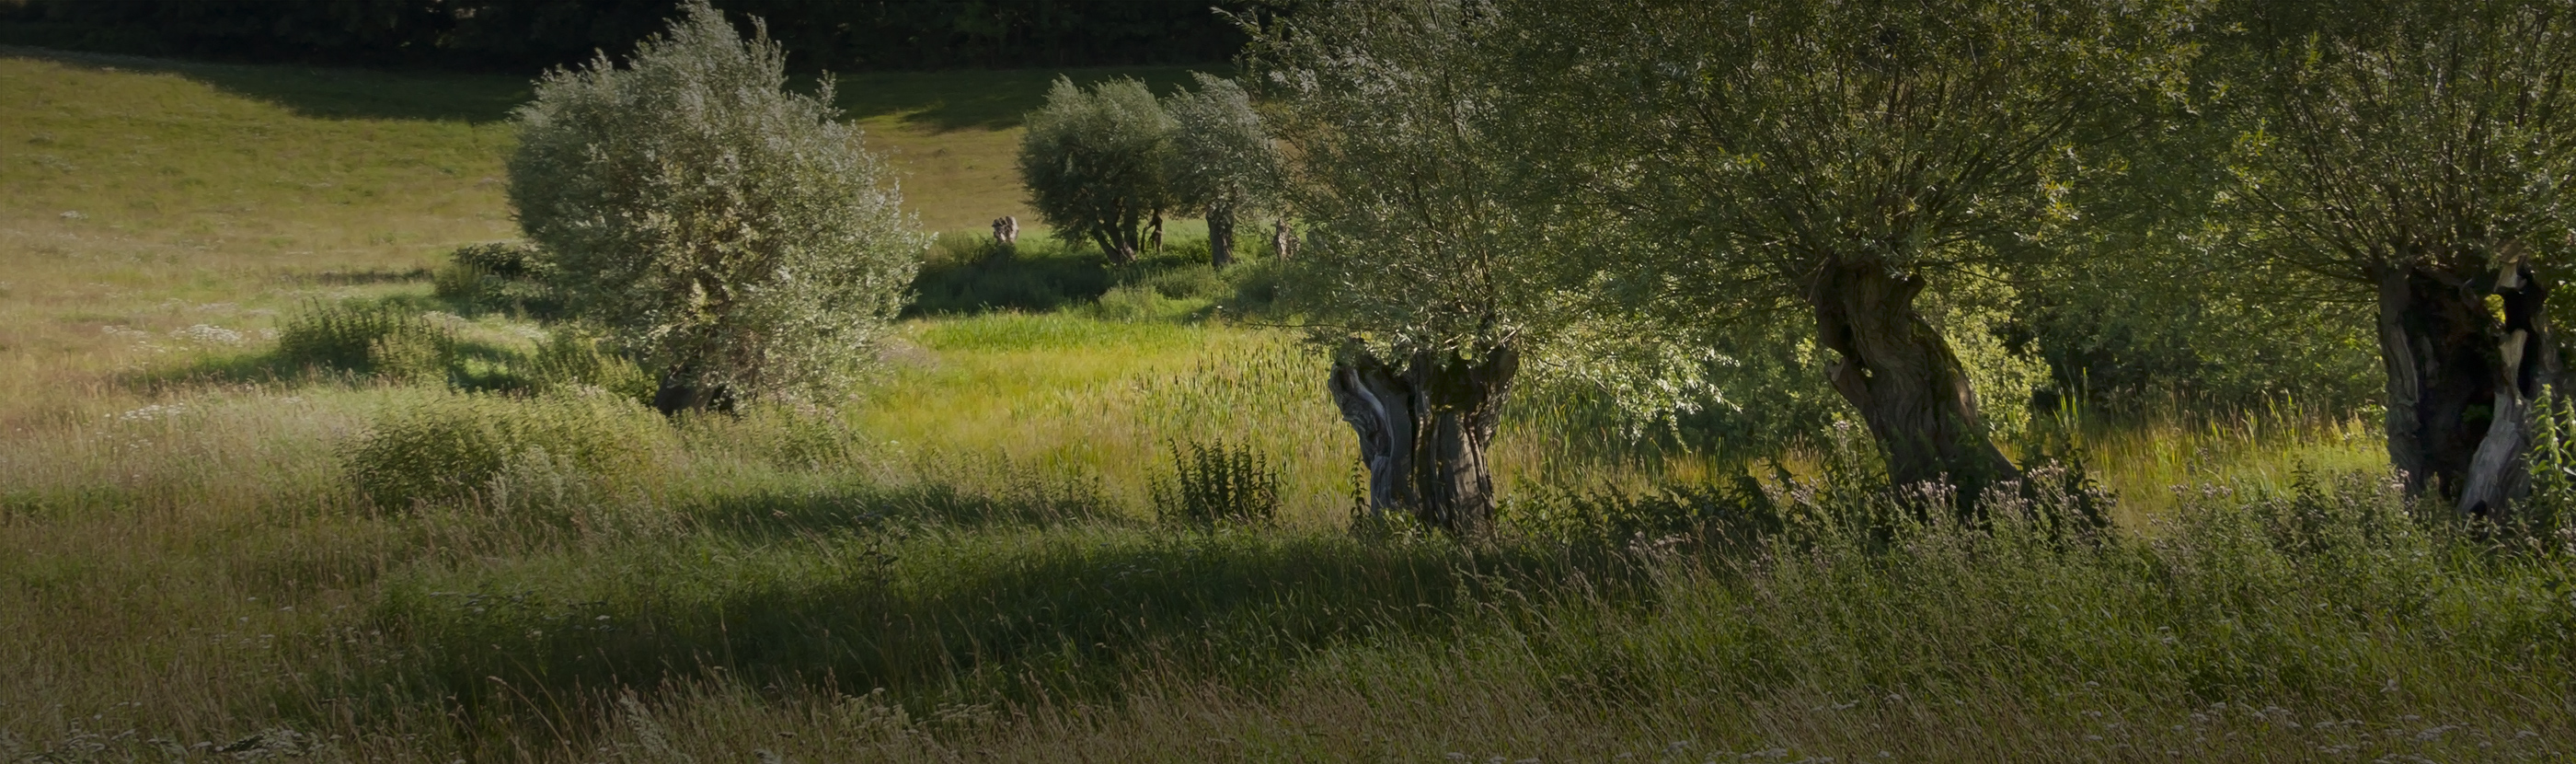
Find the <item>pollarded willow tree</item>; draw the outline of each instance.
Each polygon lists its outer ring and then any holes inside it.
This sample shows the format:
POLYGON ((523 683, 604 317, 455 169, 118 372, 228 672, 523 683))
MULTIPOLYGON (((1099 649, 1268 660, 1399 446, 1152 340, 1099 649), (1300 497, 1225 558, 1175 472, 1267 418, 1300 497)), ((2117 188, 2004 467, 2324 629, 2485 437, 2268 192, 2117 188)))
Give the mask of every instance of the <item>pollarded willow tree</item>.
POLYGON ((2378 341, 2386 374, 2386 428, 2390 457, 2415 491, 2432 490, 2468 515, 2494 516, 2526 489, 2532 401, 2560 372, 2559 346, 2547 319, 2547 297, 2576 255, 2576 54, 2576 3, 2565 0, 2389 0, 2335 5, 2248 3, 2239 9, 2251 41, 2232 74, 2245 97, 2232 200, 2258 226, 2257 252, 2269 260, 2347 284, 2352 298, 2376 298, 2378 341))
POLYGON ((1033 209, 1064 241, 1092 241, 1113 263, 1132 263, 1144 242, 1145 231, 1171 203, 1166 157, 1170 151, 1172 120, 1143 83, 1131 78, 1114 79, 1083 89, 1067 78, 1057 78, 1043 107, 1029 113, 1017 161, 1033 209))
POLYGON ((1309 287, 1296 297, 1310 308, 1317 340, 1337 348, 1327 388, 1358 436, 1373 510, 1407 511, 1432 526, 1471 536, 1488 526, 1495 499, 1488 451, 1524 357, 1546 345, 1565 324, 1574 302, 1556 287, 1557 235, 1572 218, 1534 214, 1515 174, 1522 162, 1495 133, 1512 127, 1490 79, 1501 25, 1477 3, 1456 0, 1369 1, 1304 5, 1292 21, 1256 42, 1252 58, 1281 104, 1277 133, 1290 145, 1286 197, 1310 228, 1297 262, 1309 287))
POLYGON ((1164 106, 1173 126, 1165 170, 1176 203, 1202 208, 1207 224, 1212 264, 1220 269, 1232 263, 1237 221, 1268 205, 1279 183, 1279 156, 1269 132, 1246 91, 1235 81, 1196 72, 1197 90, 1166 97, 1164 106))
POLYGON ((746 42, 716 9, 698 0, 662 34, 644 41, 622 69, 603 55, 584 68, 551 72, 537 83, 535 100, 517 111, 520 144, 509 160, 509 197, 526 236, 547 252, 577 315, 604 325, 631 354, 663 376, 654 404, 666 413, 726 406, 738 398, 827 387, 872 357, 872 348, 902 305, 927 239, 900 206, 900 191, 882 162, 862 148, 860 130, 835 120, 830 80, 813 97, 787 92, 783 53, 760 26, 746 42))
POLYGON ((1810 313, 1817 342, 1839 357, 1827 370, 1832 387, 1860 413, 1900 484, 1947 480, 1970 496, 2018 471, 1991 441, 1969 378, 1948 340, 1927 321, 1916 300, 1934 280, 1990 276, 2025 258, 2046 257, 2046 234, 2076 217, 2066 191, 2095 172, 2087 152, 2141 126, 2179 92, 2194 49, 2181 38, 2195 11, 2183 0, 1926 0, 1906 3, 1727 0, 1682 3, 1505 1, 1531 30, 1517 60, 1512 89, 1542 100, 1552 146, 1532 155, 1556 158, 1552 173, 1582 201, 1613 211, 1641 232, 1636 253, 1608 265, 1656 307, 1703 321, 1790 304, 1810 313))

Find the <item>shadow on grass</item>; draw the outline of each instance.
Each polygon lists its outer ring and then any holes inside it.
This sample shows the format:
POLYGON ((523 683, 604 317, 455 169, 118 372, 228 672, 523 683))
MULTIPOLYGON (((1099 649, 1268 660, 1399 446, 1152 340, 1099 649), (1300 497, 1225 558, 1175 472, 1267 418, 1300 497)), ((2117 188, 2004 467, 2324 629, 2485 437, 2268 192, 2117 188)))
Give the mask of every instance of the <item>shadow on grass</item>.
POLYGON ((433 276, 433 270, 426 268, 415 268, 406 270, 376 269, 357 271, 339 271, 299 272, 286 275, 282 279, 291 283, 330 286, 358 286, 429 281, 433 276))
POLYGON ((955 704, 1115 697, 1142 673, 1208 676, 1242 687, 1274 686, 1306 656, 1342 643, 1424 635, 1451 636, 1474 625, 1475 605, 1575 575, 1566 558, 1515 550, 1468 550, 1444 542, 1371 543, 1336 533, 1286 534, 1232 531, 1201 535, 1134 527, 1078 526, 899 539, 864 531, 821 534, 723 562, 620 564, 634 573, 595 595, 550 592, 545 579, 492 577, 444 592, 397 584, 372 617, 408 659, 394 676, 352 676, 357 687, 398 687, 415 698, 453 698, 490 724, 582 726, 611 693, 719 671, 753 683, 861 695, 879 688, 920 712, 955 704))
POLYGON ((922 267, 914 281, 915 301, 904 310, 907 317, 971 314, 998 311, 1043 312, 1097 299, 1116 283, 1103 257, 1094 250, 1058 248, 1024 242, 1014 253, 997 253, 989 242, 956 245, 946 241, 922 267))
POLYGON ((1125 285, 1146 287, 1170 297, 1222 298, 1233 289, 1207 266, 1209 256, 1204 240, 1176 240, 1162 252, 1142 254, 1134 263, 1113 266, 1094 248, 1031 237, 1007 251, 987 239, 953 235, 944 237, 923 264, 914 281, 915 301, 905 309, 905 317, 964 315, 994 312, 1041 313, 1100 300, 1114 288, 1125 285))
POLYGON ((393 72, 346 68, 204 63, 172 59, 1 45, 0 56, 31 58, 86 69, 177 75, 247 98, 275 104, 304 117, 332 119, 396 119, 488 123, 508 119, 511 111, 532 96, 528 77, 442 72, 393 72))
POLYGON ((1127 518, 1092 484, 1025 473, 989 491, 964 490, 949 482, 923 482, 890 487, 854 482, 802 487, 772 487, 714 497, 698 502, 691 513, 705 525, 748 542, 765 543, 834 532, 897 530, 970 530, 1005 526, 1056 527, 1071 523, 1119 524, 1127 518))

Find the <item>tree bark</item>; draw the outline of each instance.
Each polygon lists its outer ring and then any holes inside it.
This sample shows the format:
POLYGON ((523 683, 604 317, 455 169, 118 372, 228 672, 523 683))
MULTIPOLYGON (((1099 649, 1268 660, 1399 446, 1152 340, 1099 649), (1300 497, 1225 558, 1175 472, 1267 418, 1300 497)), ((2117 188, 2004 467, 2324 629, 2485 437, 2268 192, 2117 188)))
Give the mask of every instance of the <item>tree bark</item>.
POLYGON ((1464 537, 1483 534, 1490 526, 1494 505, 1489 449, 1519 361, 1516 350, 1499 346, 1472 360, 1454 353, 1418 352, 1407 357, 1399 368, 1353 344, 1336 362, 1327 388, 1358 436, 1362 459, 1369 476, 1369 507, 1372 512, 1406 511, 1424 523, 1464 537))
POLYGON ((2495 519, 2529 490, 2526 460, 2531 438, 2531 403, 2560 371, 2556 343, 2544 317, 2548 287, 2517 262, 2493 273, 2458 273, 2420 266, 2386 268, 2377 274, 2380 309, 2378 333, 2387 380, 2386 426, 2391 463, 2403 473, 2409 491, 2448 501, 2462 514, 2495 519), (2488 304, 2490 294, 2501 304, 2502 316, 2488 304))
POLYGON ((1810 282, 1807 295, 1815 313, 1820 342, 1841 357, 1826 370, 1833 387, 1858 410, 1886 456, 1891 479, 1900 486, 1941 480, 1956 488, 1964 510, 1991 484, 2019 478, 2018 472, 1993 444, 1982 423, 1976 398, 1961 364, 1945 340, 1919 313, 1913 303, 1925 285, 1919 277, 1895 275, 1879 264, 1839 262, 1823 267, 1810 282))
POLYGON ((1139 223, 1133 210, 1122 209, 1108 221, 1108 225, 1094 231, 1093 236, 1104 255, 1112 264, 1121 265, 1131 264, 1135 261, 1138 250, 1138 230, 1139 223))
POLYGON ((1232 204, 1209 204, 1206 215, 1212 266, 1220 270, 1230 265, 1233 260, 1235 218, 1232 204))

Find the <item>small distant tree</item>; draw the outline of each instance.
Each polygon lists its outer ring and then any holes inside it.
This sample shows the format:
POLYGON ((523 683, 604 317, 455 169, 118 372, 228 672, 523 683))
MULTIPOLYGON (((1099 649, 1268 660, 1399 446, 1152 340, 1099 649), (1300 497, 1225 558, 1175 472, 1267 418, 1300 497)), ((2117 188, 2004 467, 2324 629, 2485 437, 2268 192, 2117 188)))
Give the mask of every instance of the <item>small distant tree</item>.
POLYGON ((1131 263, 1144 243, 1147 229, 1172 202, 1166 171, 1173 122, 1143 83, 1131 78, 1114 79, 1085 89, 1060 76, 1049 91, 1046 104, 1028 115, 1017 164, 1034 209, 1062 240, 1091 240, 1115 263, 1131 263))
POLYGON ((1197 91, 1177 93, 1163 102, 1173 124, 1167 171, 1176 204, 1203 209, 1207 225, 1213 265, 1221 269, 1232 262, 1237 222, 1268 205, 1278 180, 1278 155, 1268 131, 1246 92, 1236 81, 1196 72, 1197 91))
POLYGON ((654 404, 666 413, 726 406, 744 397, 829 385, 863 362, 904 301, 927 239, 900 206, 901 193, 880 160, 862 148, 859 129, 835 120, 830 79, 812 96, 787 92, 783 53, 757 21, 748 42, 705 0, 693 0, 664 33, 644 41, 622 69, 603 55, 582 68, 551 72, 537 82, 535 100, 517 111, 520 144, 509 161, 509 197, 527 237, 549 252, 575 312, 600 325, 662 380, 654 404))

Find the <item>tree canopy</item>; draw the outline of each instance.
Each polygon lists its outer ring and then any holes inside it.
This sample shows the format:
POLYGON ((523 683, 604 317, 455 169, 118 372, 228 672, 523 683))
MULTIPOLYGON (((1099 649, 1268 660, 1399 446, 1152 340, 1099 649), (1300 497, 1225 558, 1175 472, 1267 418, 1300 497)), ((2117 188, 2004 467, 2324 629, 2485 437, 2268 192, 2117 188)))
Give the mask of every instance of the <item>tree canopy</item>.
POLYGON ((668 411, 721 405, 731 398, 824 388, 871 358, 874 342, 900 309, 927 239, 900 206, 900 192, 882 161, 862 148, 860 130, 834 119, 828 80, 818 96, 788 92, 782 51, 762 33, 747 40, 702 0, 620 67, 603 55, 585 67, 551 73, 538 83, 536 99, 519 111, 520 143, 509 162, 509 197, 527 237, 546 250, 576 313, 609 328, 632 355, 665 377, 658 405, 668 411))
POLYGON ((1018 155, 1018 168, 1034 209, 1066 241, 1090 241, 1116 263, 1135 260, 1148 225, 1159 223, 1161 213, 1173 203, 1167 170, 1173 122, 1147 87, 1133 78, 1117 78, 1084 89, 1061 75, 1050 89, 1045 106, 1029 114, 1018 155))

